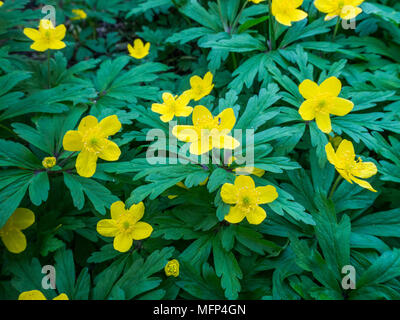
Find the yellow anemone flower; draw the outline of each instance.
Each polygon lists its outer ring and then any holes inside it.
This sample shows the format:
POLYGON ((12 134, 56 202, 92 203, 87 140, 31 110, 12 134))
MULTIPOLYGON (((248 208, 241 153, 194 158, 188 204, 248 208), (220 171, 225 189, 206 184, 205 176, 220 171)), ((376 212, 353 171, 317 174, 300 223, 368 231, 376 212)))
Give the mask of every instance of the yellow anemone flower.
POLYGON ((116 114, 105 118, 99 122, 94 116, 87 116, 81 120, 77 131, 71 130, 66 133, 63 139, 63 146, 66 151, 80 151, 76 161, 76 168, 79 175, 85 177, 92 177, 96 170, 96 163, 98 158, 108 161, 115 161, 119 159, 121 152, 117 144, 109 140, 108 141, 108 136, 116 134, 121 129, 121 125, 116 114))
POLYGON ((272 0, 272 14, 279 23, 287 26, 291 26, 292 22, 296 22, 304 19, 308 16, 307 13, 297 8, 303 4, 303 0, 272 0))
POLYGON ((87 14, 81 9, 73 9, 72 12, 73 13, 76 15, 70 19, 72 20, 80 20, 85 19, 87 18, 87 14))
POLYGON ((364 179, 369 178, 377 173, 377 169, 376 165, 372 162, 363 162, 360 157, 356 162, 355 157, 356 157, 354 149, 352 142, 345 139, 340 143, 336 153, 331 143, 328 143, 325 147, 326 152, 327 156, 329 162, 334 165, 336 169, 342 177, 350 183, 354 182, 362 187, 374 192, 377 192, 368 182, 363 180, 359 179, 360 178, 364 179))
POLYGON ((56 164, 56 158, 54 157, 45 157, 42 162, 43 167, 47 168, 51 168, 55 166, 56 164))
POLYGON ((133 243, 133 240, 141 240, 150 237, 153 230, 152 226, 149 223, 138 221, 143 217, 145 208, 143 202, 132 206, 127 210, 124 203, 121 201, 117 201, 112 204, 110 209, 111 213, 111 219, 104 219, 99 221, 97 225, 97 232, 103 236, 108 237, 114 237, 113 245, 115 250, 122 252, 127 252, 131 247, 133 243))
MULTIPOLYGON (((265 170, 253 167, 247 166, 243 167, 239 167, 234 169, 234 172, 238 175, 248 175, 252 174, 256 176, 261 177, 265 174, 265 170)), ((229 158, 228 163, 228 167, 237 159, 233 156, 229 158)))
POLYGON ((164 269, 165 271, 166 276, 171 276, 178 277, 179 275, 179 261, 175 259, 168 261, 164 269))
POLYGON ((150 47, 150 43, 148 41, 145 45, 141 39, 135 39, 134 41, 134 45, 132 48, 132 45, 128 44, 127 46, 130 56, 131 56, 137 59, 141 59, 145 57, 149 54, 150 47))
POLYGON ((354 105, 351 101, 338 97, 341 91, 342 85, 339 79, 332 77, 326 80, 319 86, 314 82, 310 80, 306 80, 301 83, 299 87, 299 91, 306 100, 302 104, 299 109, 299 113, 304 121, 310 121, 315 118, 318 128, 325 133, 330 133, 332 129, 331 126, 330 114, 338 116, 343 116, 349 113, 353 109, 354 105))
POLYGON ((56 50, 64 48, 66 45, 62 40, 65 36, 66 31, 66 27, 62 24, 56 27, 54 27, 51 21, 43 18, 40 22, 38 30, 30 28, 24 28, 24 34, 29 38, 35 42, 29 47, 36 51, 45 51, 49 49, 53 49, 56 50))
POLYGON ((184 93, 180 96, 174 96, 170 93, 166 92, 162 94, 163 104, 153 103, 151 109, 153 112, 161 114, 160 120, 164 122, 168 122, 172 120, 174 116, 181 117, 187 117, 192 113, 193 109, 192 107, 188 106, 191 98, 187 93, 184 93))
POLYGON ((3 6, 4 2, 2 1, 0 1, 0 7, 3 6))
MULTIPOLYGON (((41 291, 37 290, 33 290, 29 291, 23 292, 19 295, 18 300, 47 300, 43 293, 41 291)), ((68 296, 64 293, 63 293, 52 299, 55 300, 69 300, 68 296)))
POLYGON ((236 120, 233 109, 231 108, 224 109, 218 116, 213 117, 210 111, 203 106, 196 106, 193 111, 192 118, 193 125, 178 125, 173 127, 172 134, 182 141, 189 142, 191 143, 189 150, 191 154, 198 155, 204 154, 213 148, 222 149, 236 149, 241 144, 236 139, 228 135, 234 127, 236 120))
POLYGON ((186 91, 193 100, 197 101, 210 94, 214 86, 213 82, 212 84, 213 79, 213 75, 211 72, 207 72, 204 77, 202 80, 202 78, 198 76, 194 76, 190 78, 191 89, 190 89, 186 91))
POLYGON ((35 217, 34 213, 30 210, 25 208, 17 208, 5 224, 0 230, 0 237, 5 246, 6 246, 7 250, 15 254, 23 252, 26 248, 27 244, 25 235, 21 231, 31 226, 35 222, 35 217))
POLYGON ((240 175, 236 177, 234 184, 226 183, 221 187, 221 197, 224 202, 236 206, 231 206, 228 215, 225 216, 225 220, 231 223, 239 223, 246 217, 248 222, 251 224, 259 224, 263 222, 266 217, 266 211, 258 205, 273 202, 278 196, 278 194, 275 187, 269 185, 256 188, 253 179, 249 176, 240 175))
POLYGON ((315 0, 314 4, 317 9, 321 12, 327 14, 324 20, 330 20, 338 16, 343 19, 347 20, 352 19, 359 15, 363 10, 357 6, 361 5, 365 0, 315 0))

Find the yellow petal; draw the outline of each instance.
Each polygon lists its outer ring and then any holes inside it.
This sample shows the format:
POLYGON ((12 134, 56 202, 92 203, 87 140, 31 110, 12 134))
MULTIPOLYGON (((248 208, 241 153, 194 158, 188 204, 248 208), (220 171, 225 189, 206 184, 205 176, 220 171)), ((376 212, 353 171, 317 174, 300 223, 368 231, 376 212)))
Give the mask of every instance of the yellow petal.
POLYGON ((170 121, 174 118, 174 113, 170 112, 169 112, 165 114, 160 117, 160 120, 166 123, 170 121))
POLYGON ((249 176, 246 176, 242 175, 237 177, 236 178, 234 184, 237 189, 240 194, 241 190, 255 190, 255 184, 253 179, 249 176))
POLYGON ((310 121, 314 119, 316 114, 316 109, 317 103, 315 99, 311 99, 313 100, 307 100, 302 103, 298 111, 303 120, 308 121, 310 121))
POLYGON ((120 216, 126 213, 125 204, 121 201, 117 201, 113 203, 112 204, 110 208, 111 216, 113 220, 118 220, 120 216))
POLYGON ((134 204, 130 207, 128 211, 130 215, 134 218, 135 222, 140 220, 143 217, 145 209, 143 202, 141 202, 137 204, 134 204))
POLYGON ((104 137, 107 137, 115 134, 120 130, 122 126, 121 123, 118 118, 117 115, 111 115, 101 120, 99 124, 99 128, 101 133, 104 137))
POLYGON ((69 300, 68 296, 64 293, 63 293, 59 295, 52 300, 69 300))
POLYGON ((37 40, 39 41, 35 41, 30 47, 32 49, 36 51, 42 52, 47 50, 49 49, 49 45, 47 41, 41 40, 37 40))
POLYGON ((131 247, 133 243, 133 239, 132 239, 131 235, 125 232, 123 232, 116 235, 113 242, 114 249, 120 252, 127 252, 131 247))
POLYGON ((355 157, 355 153, 354 148, 352 142, 348 141, 349 140, 344 139, 340 144, 336 152, 336 155, 339 165, 337 164, 338 167, 342 168, 346 167, 346 165, 354 161, 355 157))
POLYGON ((236 205, 236 206, 230 208, 229 214, 225 216, 224 219, 230 223, 238 223, 242 221, 245 217, 245 215, 240 206, 236 205))
POLYGON ((334 98, 329 100, 329 104, 326 107, 326 111, 333 115, 342 116, 346 115, 352 110, 354 106, 353 102, 350 101, 342 98, 334 98))
POLYGON ((266 216, 266 212, 265 211, 262 207, 258 206, 256 206, 255 208, 248 213, 247 213, 246 217, 247 221, 251 224, 257 225, 261 223, 265 220, 266 216))
POLYGON ((173 127, 172 133, 178 140, 186 142, 192 142, 196 141, 200 139, 200 137, 197 132, 194 128, 194 126, 188 125, 178 125, 173 127))
POLYGON ((65 36, 66 32, 66 28, 65 25, 61 24, 62 25, 57 26, 54 31, 54 37, 58 40, 62 40, 65 36))
POLYGON ((76 163, 76 168, 79 175, 83 177, 89 177, 93 176, 96 170, 97 155, 94 153, 85 150, 81 152, 80 152, 77 158, 76 163))
POLYGON ((325 147, 326 155, 327 153, 327 158, 330 163, 336 166, 337 160, 336 154, 333 147, 331 143, 328 143, 325 147))
POLYGON ((273 202, 274 200, 278 198, 278 194, 275 187, 270 185, 266 186, 258 187, 256 188, 257 204, 264 204, 273 202))
POLYGON ((150 237, 151 233, 152 233, 153 229, 151 225, 145 222, 138 222, 133 226, 132 236, 134 240, 141 240, 150 237))
POLYGON ((305 79, 299 86, 299 91, 302 96, 306 99, 311 99, 319 95, 319 88, 318 84, 308 79, 305 79))
POLYGON ((84 133, 86 132, 90 129, 92 129, 98 125, 98 119, 93 116, 89 115, 89 116, 84 117, 81 121, 78 127, 78 131, 82 132, 80 133, 84 133))
POLYGON ((116 143, 112 141, 105 139, 104 138, 101 142, 101 150, 98 156, 100 158, 107 161, 114 161, 118 160, 121 154, 121 151, 116 143))
POLYGON ((217 116, 217 117, 219 125, 218 124, 218 129, 221 130, 226 130, 230 132, 233 128, 235 124, 236 120, 234 112, 232 108, 228 108, 224 110, 217 116))
POLYGON ((331 96, 337 97, 340 93, 342 88, 342 85, 339 79, 335 77, 331 77, 322 82, 321 84, 319 88, 320 88, 320 92, 323 94, 328 94, 331 96))
POLYGON ((33 290, 29 291, 23 292, 19 295, 18 300, 47 300, 43 293, 38 290, 33 290))
POLYGON ((29 38, 34 41, 36 41, 40 39, 41 37, 41 35, 39 31, 35 29, 31 28, 24 28, 23 33, 29 38))
POLYGON ((99 234, 106 237, 113 237, 117 235, 118 230, 116 221, 112 219, 104 219, 102 220, 98 221, 96 229, 99 234))
POLYGON ((331 122, 329 114, 324 112, 317 112, 315 117, 317 126, 322 132, 327 133, 327 134, 331 132, 332 128, 331 126, 331 122))
POLYGON ((222 149, 227 149, 231 150, 235 149, 240 146, 240 142, 234 138, 230 136, 221 134, 217 136, 213 136, 212 142, 212 146, 215 148, 222 149))
POLYGON ((202 85, 203 80, 202 79, 202 78, 196 75, 190 78, 190 84, 192 88, 195 87, 202 85))
POLYGON ((357 184, 364 188, 369 190, 373 192, 377 192, 378 191, 374 189, 371 185, 371 184, 366 181, 353 177, 350 178, 357 184))
POLYGON ((83 146, 82 136, 80 132, 78 131, 70 130, 64 135, 63 142, 63 148, 68 151, 78 151, 82 150, 83 146))
POLYGON ((308 14, 302 10, 296 9, 290 13, 290 19, 295 22, 300 21, 306 18, 307 18, 308 14))
POLYGON ((66 47, 66 44, 62 41, 56 40, 54 40, 50 42, 48 48, 49 46, 49 49, 57 50, 62 49, 66 47))
POLYGON ((168 109, 166 105, 162 104, 161 104, 156 103, 152 104, 151 110, 156 113, 160 114, 164 114, 168 112, 168 109))
POLYGON ((344 6, 341 11, 340 16, 342 19, 347 20, 353 19, 359 15, 363 10, 361 8, 352 6, 344 6))
POLYGON ((377 169, 376 165, 372 162, 357 162, 354 166, 351 171, 352 172, 350 173, 356 177, 366 179, 364 178, 369 178, 377 173, 377 169))
POLYGON ((23 252, 26 248, 27 244, 25 235, 19 230, 15 229, 14 229, 1 236, 1 238, 8 251, 9 251, 16 254, 23 252))
POLYGON ((181 110, 176 111, 176 116, 179 117, 187 117, 192 113, 193 109, 192 107, 187 106, 180 109, 181 110))
POLYGON ((191 154, 196 155, 201 155, 211 150, 212 148, 212 143, 208 140, 203 141, 199 140, 191 143, 189 150, 191 154))
POLYGON ((23 230, 31 226, 35 221, 35 216, 33 212, 29 209, 25 208, 17 208, 14 212, 10 219, 12 223, 12 225, 18 229, 23 230))
POLYGON ((192 119, 194 126, 200 126, 205 123, 211 122, 213 121, 213 117, 211 113, 206 107, 199 105, 195 107, 193 111, 192 119))
POLYGON ((228 204, 236 204, 238 199, 238 194, 237 189, 234 185, 229 183, 226 183, 222 186, 221 191, 221 197, 223 201, 224 202, 228 204))

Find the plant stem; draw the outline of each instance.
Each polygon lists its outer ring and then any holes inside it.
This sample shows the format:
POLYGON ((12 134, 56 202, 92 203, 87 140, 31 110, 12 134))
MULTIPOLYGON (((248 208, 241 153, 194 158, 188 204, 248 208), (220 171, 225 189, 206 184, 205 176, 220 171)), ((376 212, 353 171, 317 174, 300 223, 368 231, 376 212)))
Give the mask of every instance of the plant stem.
POLYGON ((337 187, 341 181, 342 180, 342 176, 340 174, 335 181, 333 186, 332 187, 330 192, 329 195, 328 199, 331 199, 337 187))
POLYGON ((340 17, 338 16, 336 25, 334 31, 332 39, 332 41, 334 41, 336 37, 339 27, 340 23, 340 17))
POLYGON ((232 27, 230 31, 232 31, 229 33, 232 33, 235 29, 237 25, 239 22, 241 16, 243 12, 247 5, 248 1, 249 0, 245 0, 245 1, 242 7, 234 21, 232 25, 232 27))
POLYGON ((269 34, 270 46, 271 50, 275 50, 276 44, 275 34, 274 21, 272 13, 272 0, 268 0, 269 8, 269 34))
POLYGON ((48 75, 48 89, 50 89, 50 50, 51 49, 47 50, 47 59, 48 75))
POLYGON ((233 64, 233 69, 236 70, 238 66, 237 60, 235 52, 231 52, 233 64))
POLYGON ((69 155, 58 164, 60 167, 74 155, 77 153, 75 152, 73 152, 69 155))

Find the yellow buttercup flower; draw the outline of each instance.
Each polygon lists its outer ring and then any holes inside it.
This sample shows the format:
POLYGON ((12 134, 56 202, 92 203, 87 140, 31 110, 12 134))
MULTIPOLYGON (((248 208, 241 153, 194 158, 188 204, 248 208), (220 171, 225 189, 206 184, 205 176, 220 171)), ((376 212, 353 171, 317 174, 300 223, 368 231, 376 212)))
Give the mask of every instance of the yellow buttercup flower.
POLYGON ((179 261, 175 259, 168 261, 164 269, 165 271, 166 276, 171 276, 178 277, 179 275, 179 261))
MULTIPOLYGON (((33 290, 29 291, 23 292, 19 295, 18 300, 47 300, 46 298, 41 291, 37 290, 33 290)), ((63 293, 52 299, 55 300, 69 300, 68 296, 64 293, 63 293)))
POLYGON ((198 76, 194 76, 190 78, 191 89, 190 89, 186 91, 193 100, 197 101, 210 94, 214 86, 213 82, 212 84, 213 79, 213 75, 211 72, 207 72, 204 77, 202 80, 202 78, 198 76))
POLYGON ((307 17, 307 13, 299 9, 298 9, 302 4, 304 0, 272 0, 272 14, 279 23, 287 26, 291 26, 293 22, 301 21, 307 17))
POLYGON ((196 106, 193 111, 192 118, 193 125, 180 125, 174 126, 172 132, 179 140, 191 143, 189 150, 191 154, 198 155, 204 154, 213 148, 222 149, 236 149, 240 144, 236 139, 228 135, 234 127, 236 120, 233 109, 232 108, 228 108, 222 111, 218 116, 214 117, 208 109, 203 106, 196 106))
POLYGON ((35 42, 29 47, 36 51, 45 51, 49 49, 57 50, 66 47, 65 43, 62 41, 65 37, 66 29, 64 25, 62 24, 56 27, 54 27, 51 21, 43 18, 40 22, 38 30, 30 28, 25 28, 23 32, 29 38, 35 42))
POLYGON ((45 157, 42 162, 43 167, 47 168, 51 168, 55 166, 56 164, 56 158, 54 157, 45 157))
POLYGON ((299 109, 299 113, 304 121, 310 121, 315 119, 319 129, 325 133, 330 133, 332 129, 331 126, 330 114, 339 116, 343 116, 349 113, 353 109, 354 105, 351 101, 338 97, 341 91, 342 85, 339 79, 332 77, 326 80, 319 86, 314 82, 310 80, 306 80, 301 83, 299 87, 299 91, 306 100, 302 104, 299 109))
POLYGON ((327 14, 324 20, 330 20, 338 16, 343 19, 348 20, 354 18, 362 12, 362 9, 357 6, 361 5, 365 0, 315 0, 314 4, 317 9, 321 12, 327 14))
POLYGON ((145 45, 141 39, 135 39, 134 42, 134 46, 132 47, 129 43, 127 47, 130 55, 131 56, 137 59, 141 59, 145 57, 149 54, 150 47, 150 43, 148 41, 145 45))
POLYGON ((80 151, 76 161, 76 168, 79 175, 85 177, 91 177, 95 173, 97 160, 99 158, 108 161, 115 161, 119 159, 121 152, 117 144, 109 140, 108 137, 117 133, 121 129, 121 124, 116 115, 112 115, 105 118, 99 122, 94 116, 87 116, 81 120, 77 131, 71 130, 66 133, 63 139, 63 146, 66 151, 80 151))
POLYGON ((249 176, 239 175, 241 176, 236 177, 234 184, 226 183, 221 187, 221 197, 224 202, 236 206, 231 206, 228 215, 225 216, 225 220, 231 223, 239 223, 246 217, 248 222, 251 224, 259 224, 263 222, 266 217, 266 211, 258 205, 273 202, 278 196, 276 188, 270 185, 256 188, 253 179, 249 176))
POLYGON ((31 226, 35 221, 35 217, 34 213, 30 210, 25 208, 17 208, 5 224, 0 230, 0 237, 5 246, 6 246, 7 250, 13 253, 19 253, 23 252, 26 248, 27 244, 25 235, 21 231, 31 226))
POLYGON ((87 18, 87 14, 81 9, 74 9, 70 11, 76 15, 70 19, 72 20, 80 20, 85 19, 87 18))
POLYGON ((355 160, 356 156, 352 142, 345 139, 340 143, 336 153, 331 143, 328 143, 325 147, 326 152, 327 156, 329 162, 334 165, 336 169, 342 177, 350 183, 354 182, 362 187, 374 192, 376 191, 368 182, 360 179, 369 178, 377 173, 377 169, 376 165, 372 162, 363 162, 359 157, 357 161, 355 160))
POLYGON ((3 6, 4 2, 2 1, 0 1, 0 7, 3 6))
POLYGON ((121 201, 117 201, 112 204, 110 209, 111 211, 111 219, 104 219, 99 221, 97 225, 97 232, 103 236, 108 237, 114 237, 113 245, 115 250, 122 252, 127 252, 131 247, 133 243, 133 240, 141 240, 150 237, 153 230, 152 226, 149 223, 138 221, 143 217, 145 208, 143 202, 132 206, 128 209, 125 209, 125 204, 121 201))
POLYGON ((151 109, 153 112, 161 114, 160 120, 164 122, 168 122, 172 120, 174 116, 179 117, 185 117, 189 116, 192 112, 193 108, 188 105, 190 101, 190 97, 186 92, 180 96, 174 96, 170 93, 166 92, 162 94, 163 104, 153 103, 151 109))

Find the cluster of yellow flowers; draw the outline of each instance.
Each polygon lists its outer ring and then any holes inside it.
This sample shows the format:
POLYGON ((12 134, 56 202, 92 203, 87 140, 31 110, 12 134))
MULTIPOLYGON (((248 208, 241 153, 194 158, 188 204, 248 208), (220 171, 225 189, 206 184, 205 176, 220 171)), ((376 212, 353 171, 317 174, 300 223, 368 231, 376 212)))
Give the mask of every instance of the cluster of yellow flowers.
MULTIPOLYGON (((303 120, 310 121, 315 119, 318 127, 322 132, 328 134, 332 131, 330 114, 338 116, 345 116, 353 109, 354 105, 351 101, 338 97, 341 91, 342 87, 340 80, 335 77, 330 77, 319 85, 308 79, 302 82, 299 87, 299 91, 305 100, 299 108, 299 113, 303 120)), ((350 183, 353 181, 362 187, 374 192, 376 192, 369 183, 358 178, 369 178, 377 173, 377 169, 375 164, 371 162, 362 162, 361 157, 355 162, 355 151, 352 143, 347 140, 343 140, 338 147, 336 153, 331 143, 328 143, 325 147, 328 161, 335 166, 340 175, 350 183)))
MULTIPOLYGON (((365 0, 315 0, 314 5, 319 11, 326 14, 325 20, 329 20, 339 16, 341 18, 346 20, 353 19, 362 12, 362 9, 357 6, 361 5, 365 0)), ((309 15, 298 8, 303 4, 303 0, 272 0, 271 8, 272 14, 279 23, 287 26, 291 26, 293 22, 301 21, 309 15)), ((249 1, 258 4, 267 0, 247 0, 249 1)))

